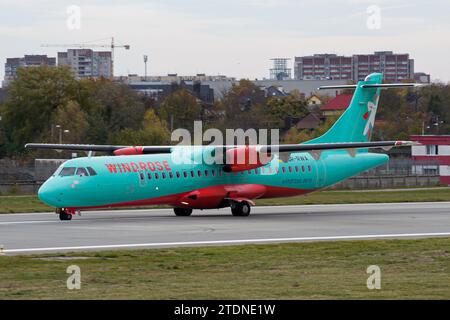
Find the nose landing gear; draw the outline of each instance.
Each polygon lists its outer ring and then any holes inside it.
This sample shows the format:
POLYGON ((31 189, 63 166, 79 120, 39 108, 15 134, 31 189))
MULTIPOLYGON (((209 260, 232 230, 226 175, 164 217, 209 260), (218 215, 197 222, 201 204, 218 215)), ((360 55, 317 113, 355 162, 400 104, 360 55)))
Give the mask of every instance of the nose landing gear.
POLYGON ((75 214, 75 210, 74 209, 62 208, 58 208, 56 211, 57 214, 59 214, 59 219, 62 221, 67 221, 72 220, 72 216, 75 214))

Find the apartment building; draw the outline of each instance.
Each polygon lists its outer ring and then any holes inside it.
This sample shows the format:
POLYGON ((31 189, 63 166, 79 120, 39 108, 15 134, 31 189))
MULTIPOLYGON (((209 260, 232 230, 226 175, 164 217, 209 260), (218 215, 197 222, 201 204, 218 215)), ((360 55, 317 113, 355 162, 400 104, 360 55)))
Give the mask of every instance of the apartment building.
POLYGON ((101 77, 110 78, 113 76, 112 63, 112 56, 110 51, 94 51, 90 49, 69 49, 65 52, 58 52, 58 65, 63 66, 65 65, 70 67, 77 78, 97 78, 101 77))
POLYGON ((13 80, 17 77, 17 73, 19 68, 34 66, 45 66, 56 67, 56 58, 52 57, 48 57, 47 55, 25 55, 24 57, 8 58, 6 59, 5 68, 4 80, 2 83, 2 87, 7 87, 10 83, 13 80))
POLYGON ((294 78, 300 80, 341 80, 358 81, 362 80, 369 74, 375 72, 383 73, 385 81, 390 82, 398 82, 408 79, 414 79, 414 60, 409 57, 409 54, 397 54, 390 51, 378 51, 371 54, 357 54, 350 56, 341 56, 334 54, 317 54, 310 56, 295 57, 294 68, 294 78))

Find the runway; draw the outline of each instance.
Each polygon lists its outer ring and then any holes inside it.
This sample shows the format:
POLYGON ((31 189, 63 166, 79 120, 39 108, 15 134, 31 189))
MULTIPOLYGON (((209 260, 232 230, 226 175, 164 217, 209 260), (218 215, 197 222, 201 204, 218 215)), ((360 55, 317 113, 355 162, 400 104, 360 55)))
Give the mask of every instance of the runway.
POLYGON ((81 217, 76 215, 72 221, 60 221, 55 213, 0 214, 0 245, 6 255, 52 252, 143 248, 260 243, 389 238, 418 238, 423 237, 450 236, 450 202, 430 202, 426 203, 398 203, 335 205, 267 206, 253 207, 250 217, 232 217, 229 209, 195 211, 191 217, 176 217, 171 209, 91 211, 83 212, 81 217))

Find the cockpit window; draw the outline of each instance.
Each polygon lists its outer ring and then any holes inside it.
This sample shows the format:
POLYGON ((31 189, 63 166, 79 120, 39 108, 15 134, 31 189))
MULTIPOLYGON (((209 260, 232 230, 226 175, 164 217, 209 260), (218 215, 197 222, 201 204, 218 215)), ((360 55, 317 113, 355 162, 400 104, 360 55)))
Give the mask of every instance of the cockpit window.
POLYGON ((90 175, 92 176, 97 175, 96 171, 91 167, 87 167, 87 171, 88 170, 90 175))
POLYGON ((52 177, 54 177, 58 175, 59 175, 60 171, 61 171, 64 164, 61 164, 55 171, 52 175, 52 177))
POLYGON ((75 172, 76 168, 74 167, 66 167, 62 169, 59 175, 62 176, 71 176, 75 174, 75 172))
POLYGON ((76 174, 78 176, 88 176, 88 173, 86 169, 82 167, 81 167, 77 169, 76 174))

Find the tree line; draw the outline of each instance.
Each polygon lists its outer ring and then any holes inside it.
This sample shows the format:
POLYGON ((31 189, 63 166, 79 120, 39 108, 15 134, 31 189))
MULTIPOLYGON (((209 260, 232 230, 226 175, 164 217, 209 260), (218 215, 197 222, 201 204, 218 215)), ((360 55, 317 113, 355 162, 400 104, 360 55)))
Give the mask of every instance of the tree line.
MULTIPOLYGON (((70 69, 66 67, 29 67, 19 69, 17 78, 8 88, 6 101, 0 106, 0 157, 24 157, 30 154, 23 146, 29 142, 59 143, 61 133, 62 143, 141 145, 170 144, 170 130, 178 128, 192 129, 195 120, 202 120, 204 129, 212 127, 222 130, 239 128, 246 129, 276 128, 281 129, 282 141, 288 143, 298 143, 315 137, 326 131, 332 124, 335 119, 328 119, 312 131, 298 130, 294 124, 311 112, 304 97, 298 92, 293 92, 289 95, 278 97, 267 97, 263 90, 247 80, 242 80, 228 91, 223 93, 223 98, 211 105, 200 100, 193 92, 180 88, 160 100, 151 98, 130 89, 127 85, 113 82, 107 79, 75 79, 70 69), (68 130, 67 135, 59 130, 68 130)), ((381 96, 377 125, 374 139, 408 139, 409 135, 422 133, 445 134, 450 130, 450 85, 434 84, 420 89, 385 90, 381 96)))

